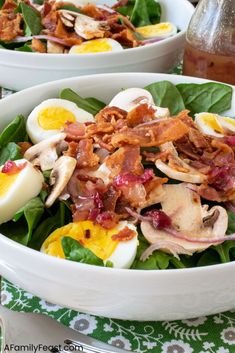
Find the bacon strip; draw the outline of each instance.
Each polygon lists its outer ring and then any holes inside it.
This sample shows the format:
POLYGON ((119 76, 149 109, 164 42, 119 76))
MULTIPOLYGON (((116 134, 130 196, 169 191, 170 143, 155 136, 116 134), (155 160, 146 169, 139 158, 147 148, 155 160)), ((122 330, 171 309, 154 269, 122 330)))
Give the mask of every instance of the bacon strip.
POLYGON ((162 121, 158 121, 147 127, 144 126, 140 127, 136 127, 132 129, 128 128, 116 134, 112 137, 111 142, 113 146, 118 147, 122 146, 126 144, 134 145, 138 145, 142 147, 148 147, 159 146, 167 142, 177 140, 185 135, 189 130, 187 126, 178 119, 176 118, 174 119, 169 119, 162 121))

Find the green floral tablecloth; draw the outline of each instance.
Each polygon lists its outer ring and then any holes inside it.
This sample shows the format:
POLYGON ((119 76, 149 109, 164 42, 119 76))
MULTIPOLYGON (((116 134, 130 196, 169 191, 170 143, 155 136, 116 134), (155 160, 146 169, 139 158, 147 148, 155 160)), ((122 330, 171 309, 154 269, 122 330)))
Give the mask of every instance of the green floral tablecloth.
POLYGON ((235 310, 208 317, 201 317, 196 319, 167 322, 139 322, 115 320, 97 317, 62 308, 35 297, 16 286, 2 279, 2 287, 1 296, 2 304, 14 310, 29 312, 44 313, 49 315, 66 325, 85 334, 87 334, 116 346, 141 353, 235 353, 235 310))

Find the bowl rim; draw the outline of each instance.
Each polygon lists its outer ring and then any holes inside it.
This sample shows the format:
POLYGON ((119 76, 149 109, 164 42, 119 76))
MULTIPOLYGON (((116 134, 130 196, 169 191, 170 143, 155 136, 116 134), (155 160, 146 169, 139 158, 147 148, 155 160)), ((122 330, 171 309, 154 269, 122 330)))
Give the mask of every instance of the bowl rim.
MULTIPOLYGON (((94 61, 96 57, 103 58, 101 57, 107 58, 119 55, 128 55, 128 53, 138 54, 138 52, 147 48, 152 49, 160 47, 164 45, 171 44, 175 40, 185 36, 187 29, 181 31, 173 36, 162 40, 158 42, 146 45, 133 48, 128 48, 120 51, 114 52, 95 53, 91 53, 83 54, 70 54, 68 55, 64 54, 42 53, 28 52, 24 52, 7 49, 0 48, 0 54, 7 51, 7 55, 15 56, 20 58, 18 59, 23 59, 24 57, 35 58, 35 53, 40 58, 45 57, 50 60, 54 60, 55 58, 70 57, 72 61, 72 59, 77 58, 81 58, 81 59, 94 57, 94 61)), ((192 3, 187 0, 181 0, 184 5, 190 10, 190 8, 193 16, 195 8, 192 3)))
MULTIPOLYGON (((235 266, 235 261, 220 264, 205 266, 188 268, 176 269, 149 270, 135 269, 123 269, 104 267, 97 266, 81 263, 79 263, 51 256, 34 249, 30 248, 15 241, 0 233, 0 245, 1 247, 1 242, 26 256, 33 257, 40 261, 45 261, 50 265, 66 269, 77 270, 81 269, 82 270, 92 271, 98 273, 115 273, 109 271, 115 271, 116 275, 136 276, 167 276, 171 277, 173 275, 182 276, 185 274, 193 274, 197 273, 202 274, 207 272, 222 271, 230 269, 235 266)), ((133 77, 133 75, 142 77, 144 75, 152 75, 154 77, 163 79, 163 77, 167 80, 171 81, 171 78, 175 78, 186 77, 188 81, 191 79, 195 82, 201 83, 216 82, 221 84, 221 82, 200 78, 160 73, 143 73, 130 72, 126 73, 120 72, 122 73, 107 73, 101 74, 80 76, 58 80, 37 85, 18 92, 3 99, 0 103, 0 106, 3 102, 5 104, 14 97, 24 95, 31 91, 31 92, 46 88, 50 90, 54 86, 79 80, 85 80, 90 79, 94 80, 99 77, 110 77, 114 78, 121 75, 133 77)), ((233 89, 235 95, 235 86, 229 84, 233 89)))

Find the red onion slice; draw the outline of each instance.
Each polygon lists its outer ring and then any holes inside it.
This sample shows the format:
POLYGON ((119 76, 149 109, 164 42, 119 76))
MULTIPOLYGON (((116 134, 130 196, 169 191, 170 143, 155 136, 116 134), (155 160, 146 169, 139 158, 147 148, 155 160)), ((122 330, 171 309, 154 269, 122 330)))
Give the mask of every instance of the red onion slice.
POLYGON ((53 36, 45 35, 34 35, 36 36, 21 37, 19 36, 15 38, 12 42, 19 43, 21 43, 29 41, 33 39, 34 38, 39 39, 43 39, 52 41, 60 44, 65 46, 69 46, 66 41, 66 40, 61 39, 53 36))
POLYGON ((167 249, 172 255, 178 259, 179 259, 178 253, 179 254, 190 255, 191 257, 192 253, 192 252, 189 251, 182 246, 176 243, 170 241, 164 240, 158 240, 157 242, 149 246, 141 255, 140 259, 141 261, 145 261, 152 255, 154 251, 161 249, 167 249))

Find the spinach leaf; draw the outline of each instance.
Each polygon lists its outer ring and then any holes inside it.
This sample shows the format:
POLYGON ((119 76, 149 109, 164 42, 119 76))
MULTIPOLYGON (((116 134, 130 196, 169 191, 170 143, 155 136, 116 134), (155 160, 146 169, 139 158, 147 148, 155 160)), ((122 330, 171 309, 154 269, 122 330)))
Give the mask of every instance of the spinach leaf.
POLYGON ((4 129, 0 135, 0 147, 2 147, 9 143, 10 142, 17 142, 24 141, 27 135, 26 136, 26 131, 25 118, 21 115, 19 115, 4 129))
POLYGON ((16 144, 14 142, 10 142, 4 147, 0 150, 0 165, 6 164, 5 163, 9 160, 16 160, 21 158, 20 147, 16 144))
POLYGON ((145 261, 140 260, 140 258, 143 252, 150 246, 141 233, 140 228, 138 228, 139 236, 139 245, 137 249, 137 254, 134 263, 133 263, 131 268, 134 269, 150 270, 159 269, 165 269, 169 267, 169 263, 172 256, 167 254, 160 251, 156 251, 145 261))
POLYGON ((41 32, 42 28, 41 21, 41 17, 39 12, 30 6, 26 5, 25 3, 21 2, 20 5, 20 7, 24 21, 26 25, 26 27, 25 31, 27 35, 27 36, 32 35, 37 35, 41 32))
POLYGON ((29 45, 28 44, 24 44, 24 45, 18 48, 15 48, 15 51, 28 52, 32 52, 33 51, 29 45))
POLYGON ((36 250, 40 250, 41 247, 46 238, 56 229, 61 227, 71 222, 71 213, 70 208, 68 208, 66 203, 64 202, 60 202, 56 204, 55 203, 54 209, 55 207, 54 214, 49 214, 47 210, 47 213, 46 211, 40 223, 35 230, 32 235, 31 239, 28 246, 36 250))
POLYGON ((185 109, 185 107, 183 99, 179 91, 178 90, 171 82, 167 81, 160 81, 162 82, 153 83, 144 88, 147 90, 152 94, 155 104, 162 107, 168 107, 170 111, 171 114, 174 115, 185 109))
POLYGON ((232 211, 227 211, 228 215, 228 226, 226 234, 230 235, 231 234, 235 233, 235 213, 231 212, 232 211))
POLYGON ((64 5, 60 7, 59 6, 58 10, 66 10, 75 12, 80 13, 81 13, 81 10, 74 6, 70 5, 64 5))
POLYGON ((130 19, 133 24, 137 27, 149 25, 158 23, 160 22, 161 14, 161 9, 160 4, 155 1, 156 0, 136 0, 135 3, 130 19))
POLYGON ((5 0, 0 0, 0 10, 2 8, 5 2, 5 0))
POLYGON ((32 235, 33 231, 37 226, 44 212, 44 205, 39 197, 37 197, 32 199, 22 208, 14 215, 13 221, 8 222, 4 223, 0 226, 0 230, 3 234, 20 243, 24 245, 28 245, 32 235))
POLYGON ((68 88, 61 91, 60 96, 61 99, 65 99, 74 102, 80 108, 85 110, 93 115, 96 115, 105 105, 106 104, 94 98, 83 98, 76 93, 72 90, 68 88))
POLYGON ((203 112, 210 112, 219 114, 231 108, 232 96, 233 92, 231 87, 223 84, 210 82, 205 84, 179 84, 176 86, 181 94, 183 98, 184 102, 186 108, 190 110, 193 114, 203 112))
POLYGON ((196 266, 198 267, 205 266, 215 265, 221 262, 220 261, 220 260, 217 252, 211 248, 203 252, 196 266))
POLYGON ((93 252, 88 249, 81 246, 79 242, 74 239, 70 237, 63 237, 61 241, 63 249, 66 259, 77 262, 83 263, 100 266, 103 266, 103 260, 102 260, 96 256, 93 252))
POLYGON ((222 263, 230 262, 231 260, 230 255, 230 251, 233 249, 235 249, 235 242, 233 241, 227 241, 222 244, 218 245, 214 247, 213 247, 215 251, 219 254, 221 264, 222 263))
POLYGON ((127 5, 117 8, 116 10, 120 13, 125 16, 129 16, 130 17, 130 21, 137 27, 149 25, 154 24, 156 24, 160 22, 161 14, 161 7, 159 3, 157 1, 153 0, 129 0, 127 4, 127 5))

